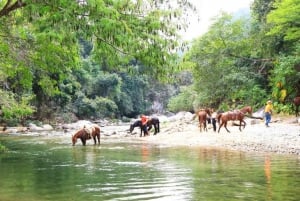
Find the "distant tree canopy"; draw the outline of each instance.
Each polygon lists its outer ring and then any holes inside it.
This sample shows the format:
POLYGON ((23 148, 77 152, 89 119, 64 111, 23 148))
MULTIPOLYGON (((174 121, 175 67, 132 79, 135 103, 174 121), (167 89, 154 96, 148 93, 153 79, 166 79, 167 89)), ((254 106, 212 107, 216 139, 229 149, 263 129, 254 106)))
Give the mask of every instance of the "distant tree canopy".
POLYGON ((251 105, 255 108, 262 107, 267 99, 273 99, 276 105, 277 111, 290 112, 292 111, 291 99, 297 95, 300 95, 300 71, 299 42, 300 0, 254 0, 251 7, 251 18, 243 17, 239 18, 223 13, 216 17, 214 22, 206 33, 192 42, 190 50, 185 54, 182 66, 188 66, 191 70, 193 74, 193 90, 189 88, 185 88, 178 97, 185 97, 180 99, 176 97, 172 98, 171 103, 173 111, 175 105, 181 106, 175 101, 186 100, 194 100, 186 103, 195 109, 202 107, 211 107, 225 109, 234 109, 246 105, 251 105), (188 94, 185 90, 189 90, 188 94))

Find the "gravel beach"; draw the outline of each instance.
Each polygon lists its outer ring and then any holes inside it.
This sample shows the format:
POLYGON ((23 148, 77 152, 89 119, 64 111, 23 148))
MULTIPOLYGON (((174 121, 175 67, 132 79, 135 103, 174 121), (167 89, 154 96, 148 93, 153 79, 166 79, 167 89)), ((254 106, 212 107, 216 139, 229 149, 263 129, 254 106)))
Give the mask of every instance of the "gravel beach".
POLYGON ((263 120, 246 119, 247 125, 241 132, 238 127, 229 123, 228 128, 231 132, 229 133, 222 127, 219 133, 213 131, 212 126, 208 123, 208 132, 200 132, 197 120, 192 121, 190 115, 186 115, 167 121, 162 121, 160 131, 157 135, 153 135, 153 130, 149 136, 145 137, 139 137, 140 130, 137 127, 133 133, 135 137, 126 135, 128 137, 132 140, 144 143, 150 143, 171 146, 197 146, 221 148, 251 152, 269 152, 281 154, 291 154, 300 155, 300 125, 297 118, 293 116, 281 118, 274 116, 273 121, 270 125, 270 127, 265 127, 263 120))

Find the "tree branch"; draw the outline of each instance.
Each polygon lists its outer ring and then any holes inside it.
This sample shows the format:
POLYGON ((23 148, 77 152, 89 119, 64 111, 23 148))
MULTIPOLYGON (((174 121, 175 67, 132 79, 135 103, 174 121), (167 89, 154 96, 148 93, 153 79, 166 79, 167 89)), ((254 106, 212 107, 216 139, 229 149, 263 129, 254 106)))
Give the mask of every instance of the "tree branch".
POLYGON ((0 10, 0 18, 6 16, 8 16, 10 13, 11 12, 23 7, 27 6, 25 5, 28 5, 21 0, 18 0, 13 3, 12 0, 7 0, 7 2, 4 7, 0 10))
POLYGON ((97 40, 98 39, 111 47, 117 51, 123 54, 124 54, 128 55, 129 54, 125 52, 120 49, 107 41, 106 40, 102 38, 97 36, 97 40))

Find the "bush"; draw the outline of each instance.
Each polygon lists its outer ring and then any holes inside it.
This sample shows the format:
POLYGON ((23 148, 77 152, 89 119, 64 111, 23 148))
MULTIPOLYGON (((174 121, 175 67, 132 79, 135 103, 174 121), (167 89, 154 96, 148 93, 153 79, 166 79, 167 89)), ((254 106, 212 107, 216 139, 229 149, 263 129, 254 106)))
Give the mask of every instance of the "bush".
POLYGON ((1 106, 0 111, 1 109, 1 120, 8 123, 9 126, 14 126, 23 121, 35 111, 33 107, 29 105, 29 102, 32 98, 32 96, 23 96, 21 100, 19 101, 18 101, 14 98, 14 94, 0 90, 1 103, 0 101, 1 106))
POLYGON ((94 98, 96 99, 90 99, 86 97, 81 98, 76 101, 77 108, 76 115, 80 118, 92 118, 90 119, 97 118, 102 118, 106 117, 113 118, 117 112, 118 108, 116 104, 111 100, 107 98, 99 97, 94 98))
POLYGON ((184 88, 181 93, 180 93, 176 96, 170 99, 167 108, 168 106, 168 110, 172 112, 187 111, 192 111, 194 110, 193 105, 194 100, 193 95, 191 91, 192 90, 187 90, 187 88, 184 88))

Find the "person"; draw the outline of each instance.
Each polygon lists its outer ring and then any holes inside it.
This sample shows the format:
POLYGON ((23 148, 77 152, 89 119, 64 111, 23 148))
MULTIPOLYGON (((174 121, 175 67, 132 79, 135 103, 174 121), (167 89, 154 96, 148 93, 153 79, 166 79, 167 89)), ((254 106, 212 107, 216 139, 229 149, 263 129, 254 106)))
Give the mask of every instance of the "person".
POLYGON ((143 132, 144 130, 144 136, 148 135, 148 131, 147 127, 148 117, 142 114, 141 116, 142 128, 143 132))
POLYGON ((213 126, 213 131, 216 132, 216 122, 217 112, 212 109, 211 121, 213 126))
POLYGON ((272 101, 268 100, 270 101, 267 101, 267 105, 266 105, 264 110, 265 116, 265 123, 266 127, 269 127, 269 124, 271 120, 271 117, 273 108, 272 101))

